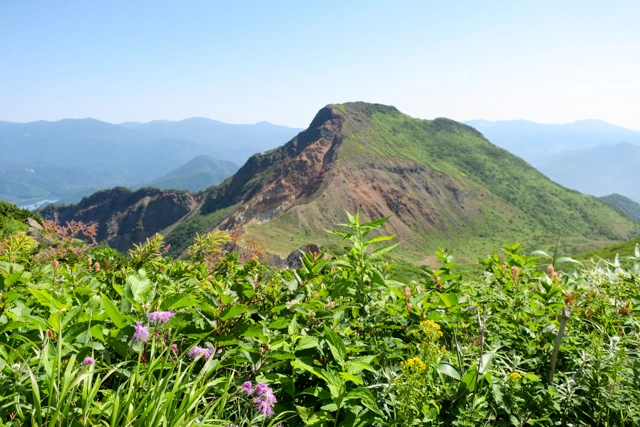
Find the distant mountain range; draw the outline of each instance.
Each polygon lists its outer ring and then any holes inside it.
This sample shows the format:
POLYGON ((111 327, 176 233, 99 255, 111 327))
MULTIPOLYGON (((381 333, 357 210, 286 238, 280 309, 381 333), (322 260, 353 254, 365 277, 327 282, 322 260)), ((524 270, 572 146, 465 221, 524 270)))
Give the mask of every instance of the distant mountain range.
POLYGON ((319 111, 307 129, 282 146, 262 155, 253 156, 230 178, 219 185, 197 194, 156 190, 145 188, 136 192, 120 189, 99 192, 72 206, 50 206, 42 211, 43 216, 66 220, 98 221, 100 239, 119 249, 125 249, 157 232, 164 232, 174 256, 180 256, 196 235, 214 229, 245 228, 249 236, 263 239, 269 251, 283 256, 305 243, 329 245, 336 243, 324 230, 344 221, 344 209, 354 213, 358 208, 366 220, 391 215, 386 231, 398 235, 403 244, 399 256, 429 263, 429 256, 439 247, 455 248, 460 257, 474 259, 488 254, 498 244, 520 241, 530 248, 549 248, 560 239, 562 253, 572 253, 606 243, 628 239, 640 234, 640 223, 601 200, 565 188, 553 182, 521 159, 491 143, 472 127, 447 119, 421 120, 410 117, 390 106, 362 103, 328 105, 319 111))
POLYGON ((521 157, 553 180, 566 187, 596 196, 603 196, 617 192, 640 203, 640 166, 640 132, 627 129, 596 120, 585 120, 567 124, 552 125, 535 123, 523 120, 490 122, 482 120, 466 121, 465 123, 476 128, 493 143, 521 157))
MULTIPOLYGON (((202 118, 194 118, 176 122, 164 121, 137 123, 112 124, 92 119, 67 119, 54 122, 42 121, 27 123, 0 122, 0 199, 20 204, 27 204, 44 199, 74 201, 101 188, 132 185, 156 180, 200 155, 207 155, 218 159, 243 164, 251 155, 274 148, 293 137, 299 130, 262 122, 254 125, 235 125, 202 118)), ((220 177, 228 172, 220 170, 220 177)))
POLYGON ((187 190, 193 192, 197 192, 219 184, 227 178, 237 172, 238 166, 232 162, 215 159, 209 156, 201 155, 195 158, 184 165, 174 170, 162 177, 151 182, 149 186, 167 190, 171 189, 182 190, 187 190))
POLYGON ((618 194, 613 194, 599 198, 612 206, 614 206, 635 220, 640 221, 640 204, 628 198, 618 194))

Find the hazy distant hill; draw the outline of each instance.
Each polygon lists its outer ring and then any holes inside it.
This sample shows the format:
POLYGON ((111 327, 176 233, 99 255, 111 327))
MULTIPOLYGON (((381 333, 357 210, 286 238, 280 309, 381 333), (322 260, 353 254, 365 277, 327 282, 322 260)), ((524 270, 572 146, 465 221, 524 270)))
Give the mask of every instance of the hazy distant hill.
POLYGON ((214 185, 219 184, 238 170, 238 166, 231 162, 218 160, 206 155, 200 155, 195 158, 184 165, 172 171, 166 175, 150 183, 149 186, 165 189, 188 190, 194 192, 198 192, 214 185))
POLYGON ((619 194, 611 194, 607 196, 600 197, 600 199, 616 207, 624 212, 632 218, 640 222, 640 204, 630 199, 619 194))
POLYGON ((571 124, 552 125, 540 124, 522 120, 490 122, 482 120, 465 122, 477 129, 493 143, 521 157, 556 182, 566 187, 596 196, 619 193, 640 203, 640 166, 640 133, 596 120, 579 121, 571 124))
POLYGON ((189 119, 178 122, 129 123, 117 125, 93 119, 67 119, 54 122, 42 121, 27 123, 0 122, 0 198, 19 204, 25 204, 44 199, 75 201, 80 197, 102 188, 131 185, 143 182, 150 182, 163 176, 201 154, 242 163, 251 155, 277 146, 290 139, 299 130, 265 123, 253 125, 232 125, 205 119, 189 119))
POLYGON ((99 221, 101 228, 110 228, 105 238, 109 244, 125 250, 136 240, 158 231, 165 233, 173 255, 178 255, 192 242, 195 235, 215 228, 232 229, 245 226, 249 236, 262 238, 269 251, 284 255, 305 243, 327 244, 333 241, 323 230, 345 220, 343 211, 360 209, 364 218, 371 219, 392 215, 386 226, 388 232, 398 235, 403 244, 402 256, 424 260, 439 247, 456 248, 459 256, 473 258, 486 255, 499 244, 519 241, 531 248, 544 248, 560 239, 563 252, 577 252, 581 249, 630 238, 640 233, 640 224, 600 200, 557 185, 521 159, 494 145, 473 128, 448 119, 420 120, 407 116, 393 107, 359 102, 328 106, 320 110, 308 128, 286 144, 265 154, 251 157, 235 174, 220 185, 186 199, 185 193, 164 191, 153 207, 146 189, 132 197, 125 192, 99 193, 86 198, 78 205, 46 208, 42 215, 67 220, 99 221), (163 209, 175 213, 170 226, 161 214, 163 209))
POLYGON ((636 144, 640 144, 640 132, 635 131, 616 126, 599 120, 583 120, 565 124, 542 124, 524 120, 500 121, 473 120, 464 122, 477 129, 488 139, 493 143, 524 159, 536 167, 539 161, 545 161, 551 153, 590 148, 597 146, 615 144, 624 142, 636 144))
POLYGON ((146 123, 128 122, 120 124, 121 126, 138 131, 150 138, 168 138, 186 140, 196 142, 207 149, 201 153, 209 155, 217 159, 227 160, 241 165, 251 156, 274 148, 289 140, 303 129, 298 129, 275 125, 265 122, 250 125, 244 124, 229 124, 205 118, 190 118, 180 121, 154 121, 146 123))
POLYGON ((580 150, 559 153, 538 166, 539 170, 555 181, 567 187, 596 196, 603 196, 613 193, 618 193, 636 201, 640 202, 640 146, 627 143, 621 143, 580 150))

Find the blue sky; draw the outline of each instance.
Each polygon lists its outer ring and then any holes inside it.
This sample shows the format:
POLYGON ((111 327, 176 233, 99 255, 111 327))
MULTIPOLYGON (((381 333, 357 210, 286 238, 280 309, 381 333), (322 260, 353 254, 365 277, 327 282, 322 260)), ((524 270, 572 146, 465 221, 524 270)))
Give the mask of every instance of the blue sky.
POLYGON ((640 131, 640 2, 540 1, 449 1, 222 1, 64 1, 0 1, 0 120, 14 121, 90 117, 112 122, 180 119, 197 115, 233 123, 252 123, 264 120, 283 125, 306 127, 320 107, 330 103, 360 100, 394 105, 404 112, 419 118, 447 117, 458 120, 477 119, 527 119, 551 124, 596 118, 640 131))

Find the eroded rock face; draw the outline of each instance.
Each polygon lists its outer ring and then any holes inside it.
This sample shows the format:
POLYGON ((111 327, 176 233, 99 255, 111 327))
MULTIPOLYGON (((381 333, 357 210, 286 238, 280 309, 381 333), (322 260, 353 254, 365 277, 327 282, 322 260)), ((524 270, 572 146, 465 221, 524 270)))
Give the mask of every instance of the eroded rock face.
MULTIPOLYGON (((231 229, 241 224, 245 226, 268 221, 286 211, 295 205, 303 203, 318 189, 329 170, 333 167, 336 149, 342 142, 341 131, 345 118, 337 109, 327 106, 319 112, 309 128, 300 134, 283 147, 268 155, 257 157, 251 160, 241 169, 233 180, 245 180, 239 189, 237 202, 243 202, 243 206, 219 226, 224 229, 231 229)), ((215 193, 214 197, 224 198, 215 193)), ((218 204, 213 200, 213 204, 218 204)))
POLYGON ((43 217, 54 220, 61 224, 72 220, 81 221, 86 223, 97 222, 98 226, 97 241, 106 242, 112 247, 121 251, 125 251, 131 248, 134 243, 144 242, 148 238, 174 224, 197 207, 199 202, 198 197, 186 192, 165 191, 156 189, 146 188, 133 192, 124 188, 117 188, 97 192, 78 203, 67 206, 50 206, 44 209, 41 213, 43 217))

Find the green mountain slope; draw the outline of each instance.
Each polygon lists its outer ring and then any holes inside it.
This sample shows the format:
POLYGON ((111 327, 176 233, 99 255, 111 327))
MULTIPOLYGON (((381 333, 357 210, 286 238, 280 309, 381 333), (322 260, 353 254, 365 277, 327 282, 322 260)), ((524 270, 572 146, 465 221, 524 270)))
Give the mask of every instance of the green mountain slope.
POLYGON ((410 117, 389 106, 361 103, 328 106, 320 110, 307 129, 282 146, 262 155, 254 155, 232 176, 219 185, 192 197, 184 192, 147 190, 131 194, 101 192, 86 198, 77 205, 44 209, 43 215, 68 220, 98 221, 102 230, 101 238, 120 249, 126 248, 139 239, 159 231, 166 235, 173 256, 180 256, 196 235, 210 230, 245 228, 249 237, 263 239, 267 251, 283 256, 305 243, 328 244, 335 242, 324 230, 344 220, 344 211, 360 210, 366 219, 392 215, 386 226, 386 232, 398 235, 403 243, 399 257, 428 264, 433 261, 432 253, 440 247, 455 249, 459 258, 475 261, 503 243, 521 242, 530 248, 550 249, 558 242, 561 253, 575 253, 632 238, 640 234, 640 224, 603 201, 562 187, 547 178, 521 159, 492 144, 473 128, 447 119, 421 120, 410 117))
POLYGON ((31 212, 20 208, 10 203, 0 200, 0 239, 16 231, 25 231, 29 228, 21 221, 32 216, 31 212))
POLYGON ((573 257, 576 259, 584 262, 592 260, 597 261, 600 259, 613 260, 618 255, 621 257, 634 256, 636 246, 640 244, 640 237, 623 242, 618 243, 578 254, 573 257))
POLYGON ((600 197, 600 199, 613 206, 619 209, 628 215, 635 220, 640 221, 640 204, 630 199, 619 194, 615 194, 607 195, 609 196, 600 197))
POLYGON ((228 161, 218 160, 206 155, 200 155, 164 176, 151 182, 149 186, 165 189, 188 190, 193 192, 197 192, 221 183, 225 179, 234 174, 239 168, 233 163, 228 161))
POLYGON ((404 256, 428 261, 427 256, 440 246, 455 248, 459 254, 472 258, 483 255, 500 243, 520 241, 531 247, 546 248, 560 239, 561 250, 575 252, 579 250, 629 238, 638 234, 640 226, 602 201, 564 188, 554 183, 519 158, 492 144, 473 128, 447 119, 419 120, 403 114, 393 107, 362 103, 350 103, 324 107, 306 130, 282 147, 264 155, 251 158, 234 176, 210 192, 202 207, 168 236, 175 254, 184 249, 191 235, 214 227, 229 228, 248 226, 251 234, 264 239, 268 249, 283 254, 306 242, 325 243, 324 228, 342 220, 344 209, 355 211, 358 207, 367 218, 394 215, 388 223, 388 231, 399 235, 407 247, 404 256))

